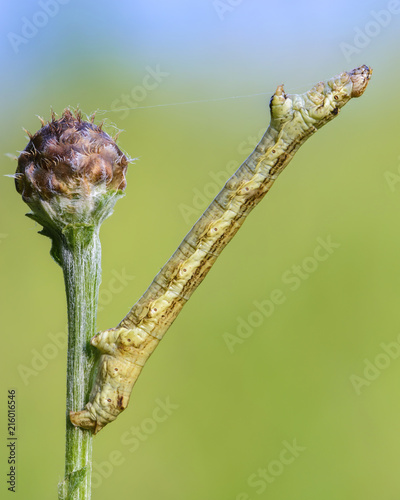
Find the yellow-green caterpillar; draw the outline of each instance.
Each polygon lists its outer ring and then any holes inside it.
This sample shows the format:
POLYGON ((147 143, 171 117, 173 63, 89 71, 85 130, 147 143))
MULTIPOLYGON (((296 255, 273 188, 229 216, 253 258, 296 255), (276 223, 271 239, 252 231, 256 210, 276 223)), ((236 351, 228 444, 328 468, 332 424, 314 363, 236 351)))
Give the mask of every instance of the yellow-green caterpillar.
POLYGON ((148 289, 116 328, 98 333, 90 342, 102 353, 97 368, 97 377, 85 410, 70 413, 72 424, 91 430, 96 433, 113 420, 127 407, 132 389, 145 363, 196 288, 202 281, 223 249, 239 229, 250 212, 266 194, 278 176, 293 157, 300 146, 314 133, 337 115, 341 107, 353 97, 363 94, 373 71, 365 65, 350 72, 344 72, 324 83, 319 83, 303 95, 286 95, 281 84, 277 89, 270 102, 271 116, 270 126, 253 152, 229 180, 188 234, 170 259, 158 274, 148 289))

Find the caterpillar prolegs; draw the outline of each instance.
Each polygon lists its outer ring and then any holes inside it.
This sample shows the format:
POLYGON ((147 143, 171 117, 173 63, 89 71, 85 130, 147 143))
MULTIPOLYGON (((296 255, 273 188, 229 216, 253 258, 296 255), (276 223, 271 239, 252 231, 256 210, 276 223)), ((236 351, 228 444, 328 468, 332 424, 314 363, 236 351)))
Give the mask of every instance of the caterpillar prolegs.
POLYGON ((138 377, 145 362, 160 340, 150 336, 138 328, 137 331, 124 328, 115 328, 98 333, 92 340, 91 344, 99 349, 101 353, 97 368, 96 378, 90 396, 90 401, 86 406, 85 410, 78 412, 71 412, 70 417, 72 423, 91 430, 96 434, 108 423, 114 420, 128 405, 133 386, 138 377))
POLYGON ((350 72, 344 72, 324 83, 320 82, 305 94, 297 95, 286 95, 281 84, 277 89, 270 102, 271 122, 265 134, 255 149, 228 181, 182 242, 173 255, 157 275, 148 289, 116 328, 98 333, 90 342, 102 352, 98 364, 96 379, 90 397, 90 401, 84 410, 70 413, 72 424, 91 430, 96 433, 113 420, 127 407, 133 386, 145 363, 193 292, 202 281, 219 255, 241 226, 248 215, 268 191, 280 173, 290 161, 298 149, 310 136, 336 116, 341 108, 353 97, 359 97, 365 90, 372 73, 371 69, 364 65, 350 72))

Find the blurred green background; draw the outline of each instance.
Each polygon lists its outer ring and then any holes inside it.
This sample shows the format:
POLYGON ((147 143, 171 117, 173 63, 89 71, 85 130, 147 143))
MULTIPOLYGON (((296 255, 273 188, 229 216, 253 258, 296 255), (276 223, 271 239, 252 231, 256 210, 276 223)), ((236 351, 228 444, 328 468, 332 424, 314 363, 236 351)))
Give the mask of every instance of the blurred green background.
MULTIPOLYGON (((24 149, 27 142, 22 126, 34 133, 40 126, 36 114, 49 119, 51 107, 59 114, 67 106, 79 106, 87 115, 97 110, 97 121, 105 120, 107 132, 123 129, 118 143, 136 162, 129 167, 127 193, 102 229, 103 269, 98 330, 115 326, 139 297, 234 168, 247 157, 269 120, 268 102, 277 85, 284 82, 287 92, 302 92, 318 81, 366 63, 375 70, 365 96, 346 105, 340 116, 309 140, 226 250, 149 361, 134 390, 129 409, 95 438, 94 499, 219 499, 240 500, 367 499, 398 500, 400 496, 400 370, 399 257, 400 172, 398 67, 400 6, 398 1, 276 3, 251 0, 191 1, 34 1, 2 2, 1 31, 2 74, 0 95, 2 106, 0 142, 3 174, 12 174, 17 164, 3 155, 24 149), (267 317, 257 313, 255 302, 266 301, 277 288, 286 299, 267 317), (315 264, 314 251, 328 236, 337 246, 325 261, 315 264), (169 404, 162 422, 156 422, 152 415, 161 402, 169 404), (244 332, 247 337, 229 349, 225 338, 244 332), (304 275, 294 290, 293 266, 301 266, 304 275)), ((55 499, 57 482, 63 477, 66 346, 66 308, 61 271, 49 256, 50 243, 30 219, 11 178, 2 176, 0 201, 1 303, 2 319, 0 496, 7 497, 6 400, 8 388, 17 389, 18 419, 18 470, 16 499, 55 499)))

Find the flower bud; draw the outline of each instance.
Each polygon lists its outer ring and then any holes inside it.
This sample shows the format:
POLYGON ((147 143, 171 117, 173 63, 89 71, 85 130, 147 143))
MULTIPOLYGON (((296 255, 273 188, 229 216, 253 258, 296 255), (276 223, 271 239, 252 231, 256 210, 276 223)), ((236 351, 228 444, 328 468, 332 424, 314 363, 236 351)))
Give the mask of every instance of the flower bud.
POLYGON ((28 215, 44 226, 44 234, 48 235, 61 232, 69 225, 81 225, 96 226, 112 213, 113 206, 126 187, 125 175, 129 161, 109 135, 92 122, 83 121, 80 112, 72 113, 67 108, 59 120, 54 117, 37 132, 30 136, 30 141, 18 159, 18 165, 15 177, 16 188, 33 213, 28 215))

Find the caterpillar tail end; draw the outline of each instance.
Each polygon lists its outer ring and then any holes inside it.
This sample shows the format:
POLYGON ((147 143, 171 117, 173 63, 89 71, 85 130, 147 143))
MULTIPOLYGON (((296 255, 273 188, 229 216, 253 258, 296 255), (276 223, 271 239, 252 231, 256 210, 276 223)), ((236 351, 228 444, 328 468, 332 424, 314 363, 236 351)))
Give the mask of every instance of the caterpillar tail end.
POLYGON ((70 421, 75 427, 79 427, 84 429, 89 430, 95 435, 103 428, 103 425, 96 420, 94 420, 90 412, 86 409, 77 412, 71 411, 70 414, 70 421))

